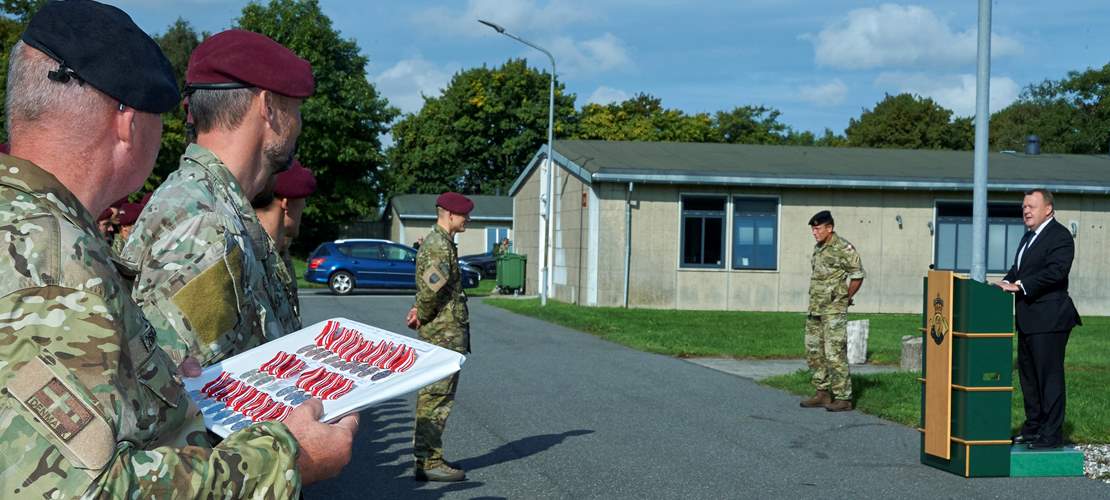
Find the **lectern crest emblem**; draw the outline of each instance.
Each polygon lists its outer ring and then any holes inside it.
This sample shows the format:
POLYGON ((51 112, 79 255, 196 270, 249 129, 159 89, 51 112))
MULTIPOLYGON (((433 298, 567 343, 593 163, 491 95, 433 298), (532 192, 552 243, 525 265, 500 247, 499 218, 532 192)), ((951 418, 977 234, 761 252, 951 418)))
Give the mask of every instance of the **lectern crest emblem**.
POLYGON ((944 307, 944 301, 938 294, 933 303, 934 311, 929 333, 933 341, 938 345, 942 344, 949 330, 949 326, 943 313, 944 307))

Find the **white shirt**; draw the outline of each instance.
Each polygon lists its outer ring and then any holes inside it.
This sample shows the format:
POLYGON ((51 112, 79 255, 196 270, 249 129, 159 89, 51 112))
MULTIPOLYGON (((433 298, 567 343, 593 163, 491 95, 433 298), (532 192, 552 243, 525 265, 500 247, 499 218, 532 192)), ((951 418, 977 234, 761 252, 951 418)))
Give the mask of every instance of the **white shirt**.
MULTIPOLYGON (((1049 217, 1036 228, 1033 235, 1019 250, 1017 257, 1017 268, 1020 269, 1021 261, 1025 250, 1030 247, 1039 235, 1042 230, 1055 218, 1053 217, 1049 217)), ((1019 280, 1014 283, 1021 288, 1023 294, 1025 293, 1024 284, 1019 280)))
POLYGON ((1017 268, 1020 269, 1022 257, 1024 253, 1024 251, 1032 245, 1042 231, 1050 222, 1054 220, 1054 217, 1049 217, 1036 228, 1033 235, 1019 251, 1017 258, 1017 268))

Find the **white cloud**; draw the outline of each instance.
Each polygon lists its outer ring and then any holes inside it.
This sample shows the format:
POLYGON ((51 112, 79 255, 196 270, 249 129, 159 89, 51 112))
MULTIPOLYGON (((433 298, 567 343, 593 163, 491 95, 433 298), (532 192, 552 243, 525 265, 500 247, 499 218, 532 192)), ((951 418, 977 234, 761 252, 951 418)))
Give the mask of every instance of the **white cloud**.
POLYGON ((819 106, 831 106, 838 105, 844 102, 848 91, 847 85, 838 78, 828 83, 816 85, 803 85, 798 88, 798 97, 803 101, 809 102, 819 106))
POLYGON ((570 76, 595 73, 630 67, 632 63, 623 42, 616 36, 610 33, 606 33, 599 37, 583 41, 577 41, 569 37, 557 37, 548 45, 556 60, 557 70, 560 75, 570 76))
POLYGON ((586 102, 588 103, 605 105, 613 103, 622 102, 629 99, 631 96, 625 91, 604 86, 599 86, 589 97, 586 102))
MULTIPOLYGON (((917 73, 913 74, 883 73, 876 80, 876 85, 893 94, 905 92, 931 98, 941 105, 953 111, 956 116, 973 116, 975 112, 976 86, 976 76, 972 74, 949 75, 940 77, 917 73)), ((989 110, 993 113, 1004 108, 1017 99, 1020 91, 1019 85, 1010 77, 991 77, 989 110)))
MULTIPOLYGON (((803 36, 814 43, 816 60, 819 65, 844 69, 862 69, 882 67, 909 67, 925 65, 940 66, 952 66, 974 63, 977 51, 977 27, 973 26, 958 32, 948 22, 927 8, 914 5, 883 4, 877 7, 852 10, 846 16, 824 28, 819 34, 803 36)), ((1022 54, 1022 46, 1016 39, 996 34, 992 34, 992 58, 1022 54)))
POLYGON ((455 71, 450 67, 444 67, 438 66, 418 56, 416 58, 401 60, 372 79, 379 92, 387 98, 391 104, 399 108, 406 113, 419 111, 423 105, 423 96, 438 96, 449 82, 451 77, 455 71))
POLYGON ((478 23, 480 18, 500 25, 515 34, 521 35, 527 33, 552 33, 572 23, 576 23, 592 19, 594 10, 574 5, 566 0, 550 0, 541 5, 535 0, 469 0, 461 11, 445 7, 434 7, 420 10, 411 19, 418 29, 439 34, 472 36, 497 35, 491 28, 478 23))

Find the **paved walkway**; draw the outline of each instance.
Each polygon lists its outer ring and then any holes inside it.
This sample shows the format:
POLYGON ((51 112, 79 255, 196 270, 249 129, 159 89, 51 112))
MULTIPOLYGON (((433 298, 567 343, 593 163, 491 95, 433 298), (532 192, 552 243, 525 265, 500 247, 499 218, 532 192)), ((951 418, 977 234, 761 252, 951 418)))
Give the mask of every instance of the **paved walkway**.
MULTIPOLYGON (((748 359, 718 358, 683 358, 687 361, 702 366, 733 375, 758 381, 773 376, 789 374, 807 368, 805 360, 770 360, 748 359)), ((851 373, 867 374, 898 371, 898 367, 885 365, 862 364, 860 365, 850 365, 851 373)))
MULTIPOLYGON (((798 408, 796 397, 749 380, 674 358, 635 351, 588 335, 472 302, 473 352, 463 369, 458 398, 445 438, 448 457, 468 470, 469 482, 450 484, 416 483, 411 476, 412 397, 398 398, 364 412, 353 461, 339 478, 306 488, 306 498, 713 498, 925 498, 1110 498, 1110 486, 1083 478, 969 480, 920 465, 918 432, 859 412, 833 413, 798 408)), ((412 296, 360 295, 344 298, 309 294, 301 299, 307 324, 340 315, 400 332, 412 296)))

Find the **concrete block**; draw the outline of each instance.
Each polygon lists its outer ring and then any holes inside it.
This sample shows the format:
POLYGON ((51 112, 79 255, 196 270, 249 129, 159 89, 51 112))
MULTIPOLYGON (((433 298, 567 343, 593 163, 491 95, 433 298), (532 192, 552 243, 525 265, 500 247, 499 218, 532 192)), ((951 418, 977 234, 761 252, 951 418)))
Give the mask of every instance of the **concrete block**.
POLYGON ((907 335, 902 337, 902 342, 900 366, 903 371, 912 371, 921 372, 922 348, 922 337, 919 335, 907 335))
POLYGON ((849 321, 847 325, 847 355, 849 364, 861 364, 866 363, 868 338, 869 334, 869 320, 859 320, 849 321))

